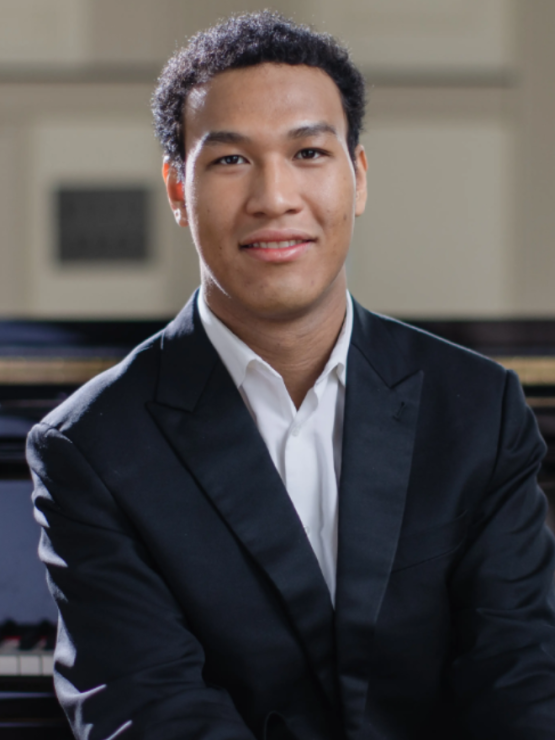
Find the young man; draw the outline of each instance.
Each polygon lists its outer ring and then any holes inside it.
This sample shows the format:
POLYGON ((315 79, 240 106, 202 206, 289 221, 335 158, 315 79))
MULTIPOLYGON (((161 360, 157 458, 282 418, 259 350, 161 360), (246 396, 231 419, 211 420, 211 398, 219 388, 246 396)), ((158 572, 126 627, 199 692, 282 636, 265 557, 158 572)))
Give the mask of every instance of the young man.
POLYGON ((31 432, 28 458, 36 480, 35 505, 44 530, 40 549, 61 614, 54 681, 78 739, 136 738, 238 740, 295 738, 299 740, 454 738, 550 740, 555 736, 555 620, 552 585, 555 543, 544 526, 545 501, 534 480, 545 449, 515 375, 484 358, 361 308, 347 295, 344 263, 355 217, 364 210, 366 158, 358 142, 364 106, 364 83, 343 49, 330 39, 268 13, 236 17, 194 38, 166 66, 153 101, 156 126, 165 151, 164 176, 176 222, 192 231, 201 264, 202 286, 176 319, 117 367, 93 380, 31 432))

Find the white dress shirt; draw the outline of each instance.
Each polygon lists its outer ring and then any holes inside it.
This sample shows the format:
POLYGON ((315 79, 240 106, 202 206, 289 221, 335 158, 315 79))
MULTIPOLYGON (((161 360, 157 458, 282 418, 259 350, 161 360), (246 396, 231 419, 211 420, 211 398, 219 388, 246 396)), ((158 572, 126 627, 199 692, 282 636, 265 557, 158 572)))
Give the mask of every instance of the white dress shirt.
POLYGON ((339 336, 325 368, 297 411, 287 390, 281 375, 227 328, 209 309, 201 289, 198 296, 198 305, 201 321, 208 336, 230 374, 255 422, 304 528, 330 591, 332 603, 335 597, 338 508, 338 485, 340 476, 346 375, 346 361, 352 331, 353 313, 351 298, 348 293, 346 316, 339 336))

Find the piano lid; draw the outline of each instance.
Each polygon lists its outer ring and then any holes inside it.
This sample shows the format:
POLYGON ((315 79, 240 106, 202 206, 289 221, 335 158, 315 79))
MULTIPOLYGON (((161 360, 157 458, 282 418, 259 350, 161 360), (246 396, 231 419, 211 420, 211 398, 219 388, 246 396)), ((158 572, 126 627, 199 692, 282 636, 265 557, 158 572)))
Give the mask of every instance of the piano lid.
POLYGON ((0 385, 40 386, 52 385, 77 387, 104 370, 114 365, 135 346, 162 328, 167 322, 163 321, 37 321, 15 320, 11 321, 0 321, 0 385))
POLYGON ((25 461, 25 438, 31 427, 81 385, 102 371, 116 364, 134 347, 166 325, 167 321, 47 321, 12 320, 0 322, 0 479, 27 478, 28 473, 25 461))
POLYGON ((496 320, 408 320, 412 325, 490 357, 506 367, 515 371, 525 387, 541 387, 552 386, 555 390, 555 320, 545 319, 534 320, 526 319, 515 319, 509 320, 500 319, 496 320))

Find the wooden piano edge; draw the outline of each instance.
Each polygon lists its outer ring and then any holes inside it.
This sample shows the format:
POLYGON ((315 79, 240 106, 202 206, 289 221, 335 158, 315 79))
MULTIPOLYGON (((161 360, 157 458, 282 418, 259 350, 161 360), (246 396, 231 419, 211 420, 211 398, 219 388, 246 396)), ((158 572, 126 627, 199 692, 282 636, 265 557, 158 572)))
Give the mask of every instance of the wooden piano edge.
MULTIPOLYGON (((99 373, 110 368, 120 361, 120 357, 69 358, 65 357, 12 357, 0 357, 0 385, 26 385, 37 384, 48 385, 81 384, 89 380, 99 373)), ((494 360, 517 373, 523 385, 555 385, 555 356, 536 356, 517 355, 513 356, 491 356, 494 360)))

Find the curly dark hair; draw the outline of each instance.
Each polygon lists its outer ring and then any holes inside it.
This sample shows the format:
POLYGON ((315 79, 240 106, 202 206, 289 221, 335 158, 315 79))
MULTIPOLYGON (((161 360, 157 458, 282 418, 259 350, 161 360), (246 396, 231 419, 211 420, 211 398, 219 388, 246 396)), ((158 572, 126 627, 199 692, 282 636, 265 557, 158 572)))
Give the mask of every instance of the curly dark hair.
POLYGON ((347 50, 328 34, 317 32, 307 26, 298 24, 277 13, 266 11, 237 15, 193 36, 187 46, 177 51, 170 59, 161 73, 151 101, 156 135, 162 145, 164 153, 176 166, 179 173, 183 173, 184 151, 183 110, 187 96, 192 88, 205 83, 217 74, 227 70, 253 66, 267 62, 318 67, 328 74, 338 86, 348 124, 347 145, 352 160, 362 128, 366 101, 364 78, 352 61, 347 50))

